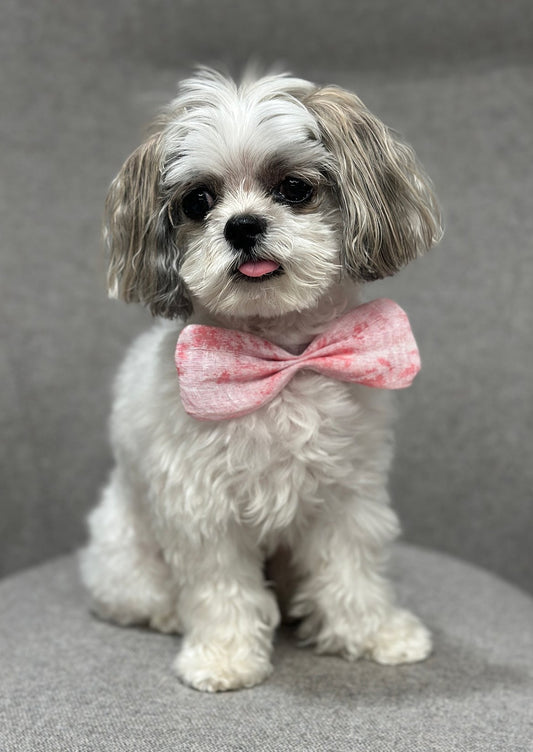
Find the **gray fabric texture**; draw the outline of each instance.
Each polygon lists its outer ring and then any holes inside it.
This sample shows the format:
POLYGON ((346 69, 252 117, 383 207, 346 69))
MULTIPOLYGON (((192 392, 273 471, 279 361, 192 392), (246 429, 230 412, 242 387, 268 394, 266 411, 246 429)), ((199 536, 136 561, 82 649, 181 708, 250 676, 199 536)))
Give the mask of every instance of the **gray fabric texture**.
POLYGON ((443 204, 447 233, 440 247, 390 281, 368 289, 369 297, 387 293, 409 312, 422 354, 423 370, 412 389, 399 395, 398 453, 391 488, 409 540, 453 553, 491 569, 533 591, 532 527, 533 449, 533 307, 531 303, 533 215, 531 211, 533 118, 531 22, 532 4, 527 0, 476 3, 379 0, 287 3, 120 0, 116 3, 9 0, 3 4, 0 32, 0 374, 1 486, 0 572, 5 574, 74 548, 85 536, 84 520, 111 465, 106 432, 111 378, 129 341, 151 321, 141 309, 106 302, 99 236, 103 202, 109 182, 128 153, 139 143, 143 126, 194 62, 221 63, 236 73, 250 57, 291 69, 297 74, 355 89, 372 109, 412 142, 435 182, 443 204))
POLYGON ((5 752, 179 752, 237 752, 285 750, 296 752, 525 752, 533 748, 533 599, 502 580, 451 558, 404 545, 397 548, 390 567, 402 603, 417 611, 435 633, 435 653, 423 664, 390 668, 363 661, 349 663, 335 657, 315 656, 310 649, 298 649, 289 630, 279 634, 274 653, 275 674, 264 684, 250 690, 209 696, 182 686, 169 668, 179 645, 179 638, 139 629, 121 628, 91 618, 79 585, 75 557, 66 557, 4 580, 0 587, 0 653, 2 660, 0 691, 0 748, 5 752))

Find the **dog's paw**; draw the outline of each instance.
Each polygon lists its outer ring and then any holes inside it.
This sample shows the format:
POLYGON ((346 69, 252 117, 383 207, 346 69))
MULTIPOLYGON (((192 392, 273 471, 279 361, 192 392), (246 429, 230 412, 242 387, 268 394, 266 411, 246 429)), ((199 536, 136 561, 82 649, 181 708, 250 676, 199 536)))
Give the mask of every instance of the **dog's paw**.
POLYGON ((393 610, 378 630, 367 643, 365 652, 368 657, 381 664, 390 665, 418 662, 427 658, 432 650, 432 641, 430 631, 420 622, 418 618, 407 610, 393 610))
POLYGON ((136 604, 129 602, 107 602, 91 597, 89 605, 92 614, 102 621, 110 622, 123 627, 136 626, 143 626, 147 624, 149 620, 148 616, 141 608, 137 608, 136 604))
POLYGON ((150 628, 166 634, 181 634, 183 630, 180 620, 175 609, 168 611, 162 610, 154 612, 150 618, 149 623, 150 628))
POLYGON ((182 682, 200 691, 215 692, 249 688, 262 682, 272 673, 272 667, 269 657, 259 650, 254 650, 243 646, 196 643, 185 640, 183 646, 174 663, 174 667, 178 676, 182 682))

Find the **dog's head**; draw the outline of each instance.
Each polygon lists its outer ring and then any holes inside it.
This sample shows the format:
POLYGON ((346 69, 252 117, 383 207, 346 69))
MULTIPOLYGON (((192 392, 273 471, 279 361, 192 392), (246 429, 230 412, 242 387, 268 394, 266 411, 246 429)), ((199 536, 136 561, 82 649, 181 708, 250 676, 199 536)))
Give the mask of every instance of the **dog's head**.
POLYGON ((386 127, 354 95, 336 87, 317 87, 309 82, 280 75, 244 80, 240 85, 206 69, 182 84, 178 95, 161 115, 148 139, 128 159, 111 186, 107 201, 106 240, 110 258, 108 281, 111 296, 146 304, 154 314, 169 317, 190 314, 195 300, 215 314, 270 317, 310 308, 345 276, 357 281, 375 280, 392 274, 432 245, 440 235, 439 212, 428 181, 417 164, 412 150, 394 138, 386 127))

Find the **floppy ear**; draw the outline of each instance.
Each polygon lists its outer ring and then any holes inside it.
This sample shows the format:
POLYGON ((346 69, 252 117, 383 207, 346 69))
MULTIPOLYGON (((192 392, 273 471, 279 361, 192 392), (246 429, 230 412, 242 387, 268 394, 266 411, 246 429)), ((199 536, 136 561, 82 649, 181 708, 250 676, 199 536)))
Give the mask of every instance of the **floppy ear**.
POLYGON ((108 295, 130 302, 140 302, 148 306, 153 314, 170 318, 191 312, 191 303, 179 275, 179 252, 167 202, 164 197, 160 182, 163 156, 161 127, 131 154, 112 183, 107 196, 104 236, 109 258, 108 275, 108 295))
POLYGON ((440 238, 441 232, 439 209, 428 179, 417 164, 415 154, 409 147, 395 139, 385 125, 370 113, 358 97, 335 86, 316 89, 304 103, 313 112, 320 128, 323 142, 331 156, 331 163, 326 169, 337 196, 343 219, 343 262, 348 273, 356 279, 373 280, 392 275, 408 262, 424 252, 440 238))

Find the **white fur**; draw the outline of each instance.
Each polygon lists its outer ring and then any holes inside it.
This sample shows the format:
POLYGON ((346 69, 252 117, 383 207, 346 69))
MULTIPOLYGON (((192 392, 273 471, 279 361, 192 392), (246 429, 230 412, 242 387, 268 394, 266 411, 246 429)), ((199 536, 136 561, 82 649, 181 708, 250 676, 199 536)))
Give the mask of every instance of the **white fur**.
MULTIPOLYGON (((214 691, 253 686, 269 675, 273 633, 281 618, 273 586, 263 577, 264 562, 282 548, 291 551, 291 568, 282 574, 291 591, 289 613, 300 620, 299 636, 319 652, 338 653, 351 660, 366 655, 383 664, 425 659, 431 648, 429 633, 413 615, 396 608, 383 573, 388 547, 400 529, 385 490, 392 451, 390 394, 382 391, 334 381, 310 372, 300 372, 270 404, 240 419, 205 423, 184 414, 172 355, 182 323, 162 320, 134 343, 118 376, 111 429, 116 465, 100 503, 89 518, 90 541, 82 554, 82 573, 98 614, 121 624, 142 624, 185 635, 174 667, 182 680, 196 689, 214 691)), ((325 193, 316 211, 300 214, 272 200, 261 186, 257 171, 280 152, 312 177, 328 159, 312 115, 286 90, 307 92, 308 83, 276 76, 240 87, 206 76, 186 85, 173 107, 178 114, 167 128, 165 185, 190 181, 193 175, 215 174, 224 185, 223 193, 204 224, 183 229, 186 249, 180 272, 193 301, 192 321, 249 330, 297 353, 338 314, 359 303, 357 288, 341 273, 339 215, 331 196, 325 193), (224 225, 233 214, 247 212, 266 216, 270 227, 259 250, 283 265, 284 275, 261 283, 236 282, 229 272, 233 254, 223 236, 224 225)))

